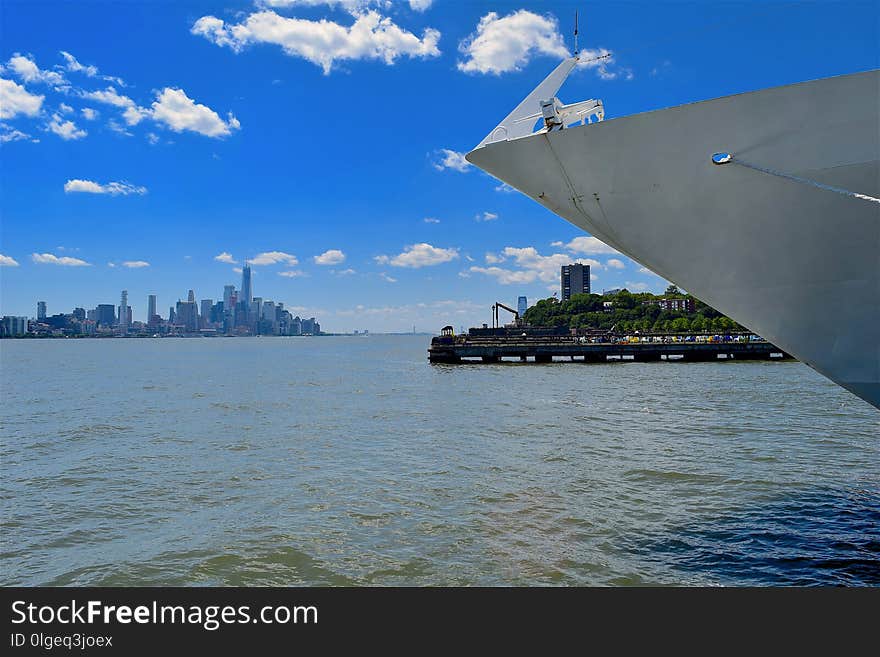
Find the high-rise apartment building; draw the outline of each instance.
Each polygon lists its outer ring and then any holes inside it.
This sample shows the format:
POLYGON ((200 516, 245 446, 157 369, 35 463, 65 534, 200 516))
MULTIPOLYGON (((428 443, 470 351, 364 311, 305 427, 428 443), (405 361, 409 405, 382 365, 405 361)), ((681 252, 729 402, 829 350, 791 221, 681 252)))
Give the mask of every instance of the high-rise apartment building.
POLYGON ((518 296, 517 310, 520 318, 522 318, 528 308, 527 296, 518 296))
POLYGON ((105 328, 109 328, 115 325, 116 309, 113 304, 99 304, 95 310, 95 320, 98 325, 105 328))
POLYGON ((45 320, 47 316, 47 305, 45 301, 37 301, 37 320, 41 322, 45 320))
POLYGON ((211 299, 203 299, 200 303, 200 328, 209 328, 211 323, 213 300, 211 299))
POLYGON ((575 264, 561 266, 561 300, 565 301, 570 299, 572 295, 581 294, 589 294, 591 290, 590 285, 590 265, 575 264))

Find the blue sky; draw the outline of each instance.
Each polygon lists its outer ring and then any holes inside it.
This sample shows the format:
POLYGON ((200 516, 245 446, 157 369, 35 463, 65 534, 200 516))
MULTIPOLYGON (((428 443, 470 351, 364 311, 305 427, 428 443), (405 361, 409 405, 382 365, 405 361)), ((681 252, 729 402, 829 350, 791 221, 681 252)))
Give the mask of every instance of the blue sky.
POLYGON ((198 298, 222 298, 223 284, 241 284, 236 269, 245 258, 254 260, 254 293, 321 321, 324 330, 436 330, 446 323, 468 326, 490 321, 489 306, 497 299, 512 305, 521 293, 535 301, 557 288, 559 261, 594 262, 594 290, 617 287, 660 291, 665 282, 462 161, 459 156, 481 140, 570 50, 574 9, 580 9, 581 49, 613 53, 610 61, 576 71, 559 93, 564 102, 601 97, 608 118, 765 87, 878 67, 880 3, 509 2, 431 0, 222 0, 215 2, 3 2, 0 86, 0 314, 34 315, 36 300, 46 300, 50 314, 119 301, 119 291, 127 288, 135 319, 145 319, 147 294, 157 293, 162 312, 193 288, 198 298))

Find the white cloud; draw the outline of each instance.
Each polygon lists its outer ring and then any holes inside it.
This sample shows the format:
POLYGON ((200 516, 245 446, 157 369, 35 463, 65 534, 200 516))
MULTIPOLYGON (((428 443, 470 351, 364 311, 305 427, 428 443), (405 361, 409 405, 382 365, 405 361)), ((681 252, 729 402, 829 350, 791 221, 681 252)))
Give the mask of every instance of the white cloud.
POLYGON ((151 133, 147 133, 146 137, 150 144, 152 145, 156 145, 160 140, 160 138, 155 133, 149 132, 151 133))
POLYGON ((290 278, 302 277, 306 276, 306 272, 295 270, 289 270, 287 271, 282 271, 278 272, 279 276, 290 278))
POLYGON ((232 270, 233 272, 237 274, 241 274, 243 271, 241 267, 234 267, 232 270))
POLYGON ((319 265, 335 265, 340 264, 345 261, 346 257, 343 251, 336 249, 332 249, 326 251, 318 256, 314 256, 314 262, 319 265))
POLYGON ((432 217, 425 217, 423 220, 424 223, 433 224, 437 224, 441 223, 440 220, 432 217))
POLYGON ((98 75, 98 69, 94 66, 86 66, 79 63, 73 55, 65 51, 60 51, 60 53, 66 62, 65 67, 68 71, 77 72, 81 72, 90 77, 94 77, 98 75))
POLYGON ((645 267, 640 267, 638 270, 639 273, 656 276, 658 276, 659 275, 645 267))
POLYGON ((65 113, 70 113, 74 112, 74 109, 70 106, 65 103, 61 103, 59 106, 60 111, 64 112, 65 113))
POLYGON ((470 73, 498 74, 519 70, 530 62, 532 57, 539 54, 562 58, 569 56, 556 19, 551 16, 543 16, 521 9, 503 17, 494 12, 490 12, 481 18, 475 32, 460 43, 459 50, 465 58, 458 63, 459 70, 470 73))
POLYGON ((374 258, 378 264, 389 264, 396 267, 417 268, 445 263, 458 258, 458 250, 453 248, 439 248, 427 243, 420 243, 405 247, 403 252, 395 256, 380 255, 374 258))
MULTIPOLYGON (((132 99, 127 96, 118 93, 113 86, 108 86, 107 89, 88 92, 82 92, 82 97, 123 109, 123 117, 128 126, 138 125, 143 119, 151 116, 151 112, 146 108, 138 106, 132 99)), ((89 110, 93 113, 92 118, 98 115, 94 110, 89 110)))
POLYGON ((16 267, 20 264, 12 257, 0 254, 0 266, 5 266, 16 267))
POLYGON ((80 129, 70 120, 63 120, 59 114, 55 113, 47 127, 48 130, 65 140, 77 140, 83 138, 88 134, 86 130, 80 129))
POLYGON ((62 266, 91 266, 91 264, 81 259, 65 256, 59 257, 53 254, 47 253, 39 254, 34 252, 31 257, 33 262, 39 264, 50 264, 62 266))
POLYGON ((559 242, 554 242, 552 246, 563 246, 569 251, 573 253, 585 255, 620 255, 617 250, 594 237, 590 236, 583 236, 575 238, 566 244, 559 242))
POLYGON ((514 188, 506 183, 501 183, 493 189, 498 192, 507 193, 511 193, 516 191, 514 188))
POLYGON ((147 189, 142 186, 137 186, 124 181, 120 182, 113 182, 102 184, 90 180, 74 179, 70 179, 65 183, 64 188, 65 193, 75 193, 80 192, 84 193, 118 195, 143 195, 147 193, 147 189))
POLYGON ((650 286, 646 283, 640 282, 627 281, 625 284, 625 288, 632 292, 641 292, 649 290, 650 286))
MULTIPOLYGON (((332 8, 339 8, 356 15, 361 11, 371 6, 375 6, 389 8, 393 0, 256 0, 255 5, 272 8, 309 7, 326 6, 332 8)), ((415 11, 422 12, 429 9, 434 0, 408 0, 409 7, 415 11)))
POLYGON ((399 280, 390 276, 384 272, 380 272, 379 276, 385 281, 391 283, 395 283, 399 280))
POLYGON ((255 257, 247 260, 248 264, 261 266, 264 265, 283 264, 289 266, 297 266, 299 262, 296 256, 284 252, 276 251, 258 253, 255 257))
POLYGON ((229 135, 233 130, 241 128, 239 122, 230 112, 225 123, 215 111, 204 105, 195 103, 183 90, 167 87, 157 94, 157 99, 152 105, 151 117, 156 121, 166 125, 175 132, 181 132, 185 130, 193 131, 209 137, 220 137, 229 135))
POLYGON ((223 263, 230 264, 237 264, 237 262, 230 253, 226 252, 222 252, 213 258, 215 260, 223 263))
POLYGON ((45 97, 41 95, 31 94, 22 86, 11 80, 0 78, 0 119, 11 119, 20 114, 33 117, 39 114, 45 97))
POLYGON ((612 53, 607 48, 599 48, 597 49, 582 49, 579 54, 580 58, 579 67, 587 69, 593 69, 600 78, 604 80, 609 80, 617 78, 621 73, 628 80, 632 80, 633 76, 631 69, 622 69, 619 71, 613 71, 608 67, 614 62, 612 53))
MULTIPOLYGON (((540 281, 546 283, 558 281, 562 265, 572 264, 573 259, 570 255, 558 253, 549 255, 541 255, 535 247, 505 247, 500 254, 486 253, 486 262, 490 265, 494 265, 510 260, 518 269, 493 266, 487 267, 471 267, 469 271, 494 277, 502 284, 522 284, 540 281)), ((577 259, 576 261, 600 269, 604 267, 600 262, 590 259, 577 259)))
POLYGON ((356 272, 355 270, 351 268, 347 268, 347 269, 333 272, 337 275, 342 276, 354 275, 356 272))
POLYGON ((231 25, 213 16, 204 16, 196 21, 190 30, 193 34, 202 36, 218 46, 226 46, 238 53, 251 44, 268 43, 278 45, 289 56, 300 57, 321 67, 328 75, 338 61, 376 59, 391 65, 400 56, 424 58, 440 56, 437 44, 441 33, 429 27, 423 33, 422 38, 397 26, 390 18, 384 17, 372 10, 354 13, 355 22, 350 27, 324 19, 318 21, 280 16, 273 11, 265 10, 250 14, 243 22, 231 25))
POLYGON ((98 116, 99 112, 91 108, 84 108, 80 111, 85 119, 90 121, 95 120, 98 116))
POLYGON ((427 10, 433 4, 433 0, 409 0, 409 4, 411 8, 415 11, 422 12, 427 10))
POLYGON ((433 167, 438 171, 442 171, 446 169, 452 169, 461 172, 466 172, 470 170, 471 165, 465 158, 465 154, 452 150, 443 148, 436 151, 439 158, 432 163, 433 167))
POLYGON ((606 266, 609 267, 619 269, 624 269, 625 267, 624 262, 617 258, 613 258, 606 261, 606 266))
POLYGON ((6 125, 0 125, 0 143, 5 143, 23 140, 29 140, 36 142, 40 140, 33 139, 31 135, 6 125))
POLYGON ((125 267, 130 268, 145 268, 150 266, 150 263, 146 261, 142 261, 125 261, 121 264, 125 267))
POLYGON ((30 83, 43 83, 52 85, 58 87, 66 86, 66 81, 62 75, 54 71, 40 69, 34 60, 29 57, 15 53, 7 63, 7 67, 17 75, 25 82, 30 83))
POLYGON ((488 222, 493 221, 498 219, 498 214, 486 211, 475 216, 475 220, 479 222, 488 222))

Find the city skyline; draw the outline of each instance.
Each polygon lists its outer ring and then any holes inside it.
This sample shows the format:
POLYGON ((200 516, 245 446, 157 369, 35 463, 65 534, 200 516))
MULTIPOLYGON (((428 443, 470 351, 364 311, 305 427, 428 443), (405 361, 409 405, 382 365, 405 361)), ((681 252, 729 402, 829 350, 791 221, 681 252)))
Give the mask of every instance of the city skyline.
MULTIPOLYGON (((488 320, 495 300, 514 306, 520 294, 536 301, 559 289, 559 266, 579 262, 590 265, 594 288, 662 292, 668 282, 469 165, 462 157, 572 49, 573 6, 567 2, 475 3, 266 3, 232 0, 210 7, 185 0, 154 9, 147 4, 16 3, 5 6, 0 55, 2 225, 0 229, 0 315, 33 316, 36 299, 68 312, 70 303, 120 302, 120 290, 127 290, 134 317, 146 316, 149 294, 156 294, 165 310, 185 290, 214 290, 249 263, 252 285, 265 298, 288 299, 297 315, 322 317, 326 330, 433 331, 446 324, 477 326, 488 320), (258 11, 278 24, 282 38, 248 26, 258 11), (367 27, 364 17, 384 19, 387 31, 367 27), (341 35, 343 47, 335 49, 325 30, 341 35), (364 41, 351 37, 357 23, 364 41)), ((612 53, 579 69, 559 92, 562 101, 602 98, 608 119, 745 91, 878 67, 876 2, 724 5, 637 2, 588 6, 581 13, 580 45, 588 53, 612 53), (719 47, 719 43, 752 43, 747 49, 719 47)))

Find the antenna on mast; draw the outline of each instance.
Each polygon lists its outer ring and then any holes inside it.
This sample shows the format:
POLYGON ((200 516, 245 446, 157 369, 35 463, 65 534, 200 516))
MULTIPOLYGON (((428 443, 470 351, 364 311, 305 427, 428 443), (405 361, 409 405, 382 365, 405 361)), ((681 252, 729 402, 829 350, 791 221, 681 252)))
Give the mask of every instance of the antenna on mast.
POLYGON ((576 10, 575 16, 574 39, 574 55, 577 56, 579 52, 578 45, 578 11, 576 10))

